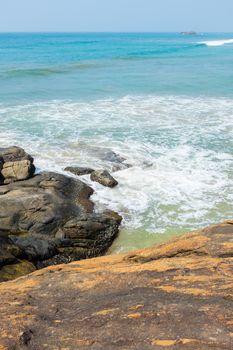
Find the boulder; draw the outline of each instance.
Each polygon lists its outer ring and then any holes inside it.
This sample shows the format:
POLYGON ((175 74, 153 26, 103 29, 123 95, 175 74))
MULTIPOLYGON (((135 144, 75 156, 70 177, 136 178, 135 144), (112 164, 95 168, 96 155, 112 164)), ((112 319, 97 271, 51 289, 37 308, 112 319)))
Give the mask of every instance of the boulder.
POLYGON ((33 162, 33 157, 30 155, 23 149, 19 147, 15 146, 11 147, 5 148, 0 148, 0 158, 4 160, 3 161, 4 163, 17 161, 26 160, 33 162))
POLYGON ((103 185, 104 186, 112 188, 118 185, 118 182, 110 175, 108 171, 104 170, 95 170, 91 175, 91 180, 99 183, 103 185))
POLYGON ((21 160, 23 161, 7 162, 3 164, 3 168, 1 172, 4 179, 4 183, 7 184, 11 182, 25 180, 34 175, 35 169, 34 165, 28 160, 21 160))
POLYGON ((79 176, 91 174, 93 171, 94 173, 94 169, 86 167, 81 167, 75 166, 77 167, 67 167, 63 170, 73 173, 75 175, 79 176))
POLYGON ((0 306, 0 349, 9 350, 14 349, 21 350, 28 349, 32 350, 63 349, 72 350, 83 349, 98 350, 103 349, 114 350, 118 349, 139 350, 232 350, 233 318, 233 246, 232 242, 233 232, 233 223, 229 221, 190 233, 155 247, 122 255, 108 256, 76 262, 66 265, 53 266, 30 274, 14 281, 0 284, 1 301, 0 306))
POLYGON ((35 167, 33 163, 33 158, 21 148, 15 146, 8 148, 0 148, 0 170, 1 174, 0 178, 2 183, 6 184, 17 181, 25 180, 33 176, 35 171, 35 167))

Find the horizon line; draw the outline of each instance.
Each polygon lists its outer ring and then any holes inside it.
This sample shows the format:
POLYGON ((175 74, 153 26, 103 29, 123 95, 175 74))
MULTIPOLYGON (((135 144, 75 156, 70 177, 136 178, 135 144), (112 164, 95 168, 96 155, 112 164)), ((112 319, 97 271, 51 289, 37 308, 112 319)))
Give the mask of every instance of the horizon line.
POLYGON ((186 30, 166 31, 41 31, 37 30, 39 31, 0 31, 0 34, 28 34, 26 33, 32 34, 36 33, 45 34, 61 34, 65 33, 69 34, 102 34, 106 33, 113 34, 135 34, 146 34, 167 33, 176 33, 195 32, 196 34, 209 33, 218 33, 229 34, 233 34, 233 31, 202 31, 186 30))

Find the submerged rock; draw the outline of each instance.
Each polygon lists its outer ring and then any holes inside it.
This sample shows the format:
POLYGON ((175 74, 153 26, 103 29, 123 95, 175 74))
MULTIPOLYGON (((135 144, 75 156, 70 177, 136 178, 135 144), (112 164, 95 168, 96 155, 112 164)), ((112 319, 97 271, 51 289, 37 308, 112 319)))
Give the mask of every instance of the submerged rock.
POLYGON ((115 163, 122 163, 127 159, 123 157, 113 151, 109 150, 104 152, 103 152, 102 156, 102 160, 104 160, 115 163))
POLYGON ((73 173, 75 175, 79 176, 91 174, 93 171, 94 173, 94 169, 86 167, 79 167, 75 166, 77 167, 67 167, 63 170, 73 173))
POLYGON ((0 284, 1 301, 0 306, 0 348, 5 350, 16 349, 25 349, 25 341, 29 350, 66 349, 72 350, 83 349, 97 350, 101 349, 154 350, 200 350, 223 349, 232 350, 233 316, 233 284, 232 280, 233 262, 233 226, 231 221, 185 235, 158 246, 124 255, 109 256, 62 265, 47 268, 9 283, 0 284))
MULTIPOLYGON (((83 258, 96 256, 105 252, 111 244, 117 234, 120 220, 109 213, 93 214, 94 205, 90 199, 93 192, 92 188, 80 181, 63 175, 51 172, 45 172, 17 182, 18 178, 4 177, 4 181, 13 180, 11 184, 1 184, 0 189, 0 231, 4 232, 4 237, 0 235, 0 281, 2 271, 1 267, 20 263, 26 260, 30 262, 29 267, 38 267, 67 262, 83 258)), ((17 164, 19 157, 21 162, 32 162, 33 158, 21 149, 15 147, 7 150, 1 150, 1 155, 4 163, 2 172, 5 177, 4 167, 10 159, 12 164, 17 164)), ((14 268, 15 272, 18 277, 18 269, 14 268)))
POLYGON ((104 186, 112 188, 118 185, 118 182, 110 175, 108 171, 104 170, 95 170, 91 175, 91 180, 99 183, 103 185, 104 186))

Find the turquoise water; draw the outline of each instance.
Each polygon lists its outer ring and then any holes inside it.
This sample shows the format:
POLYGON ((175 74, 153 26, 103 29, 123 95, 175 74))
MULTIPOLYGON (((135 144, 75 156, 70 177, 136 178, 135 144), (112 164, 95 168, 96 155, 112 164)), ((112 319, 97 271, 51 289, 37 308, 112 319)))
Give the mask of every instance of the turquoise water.
POLYGON ((1 98, 5 101, 27 101, 58 99, 92 99, 114 97, 122 97, 129 94, 171 94, 198 95, 203 94, 228 96, 233 94, 232 80, 233 76, 232 67, 232 44, 209 49, 198 42, 211 40, 232 38, 233 34, 206 34, 198 36, 184 36, 176 34, 16 34, 0 34, 0 60, 1 98))
MULTIPOLYGON (((130 248, 147 245, 160 237, 199 227, 231 217, 233 206, 232 146, 233 112, 233 34, 216 33, 187 36, 178 33, 98 34, 93 33, 45 34, 0 34, 0 146, 16 144, 25 148, 35 156, 38 169, 47 169, 62 172, 66 165, 85 165, 112 170, 114 165, 106 156, 106 152, 113 151, 125 158, 125 164, 131 164, 130 168, 123 167, 113 174, 119 181, 119 187, 111 190, 92 183, 96 192, 93 199, 97 202, 99 210, 107 206, 122 213, 124 220, 124 233, 115 250, 124 250, 126 245, 130 248)), ((89 182, 88 176, 82 179, 89 182)))

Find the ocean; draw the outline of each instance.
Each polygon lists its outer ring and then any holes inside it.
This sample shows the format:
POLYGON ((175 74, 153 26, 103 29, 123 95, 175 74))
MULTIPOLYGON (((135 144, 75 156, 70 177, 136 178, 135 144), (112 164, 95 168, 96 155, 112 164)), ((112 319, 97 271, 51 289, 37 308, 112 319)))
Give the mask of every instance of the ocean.
POLYGON ((204 33, 192 36, 173 33, 47 33, 16 34, 0 34, 0 147, 19 145, 34 156, 38 171, 48 170, 66 173, 64 167, 77 165, 116 170, 113 175, 119 182, 119 186, 113 189, 105 188, 96 183, 91 183, 87 175, 81 178, 95 189, 93 197, 97 209, 110 208, 122 214, 124 219, 119 239, 114 243, 111 252, 119 252, 144 247, 189 230, 196 229, 223 220, 232 218, 233 200, 233 33, 204 33), (109 155, 113 153, 124 159, 123 165, 117 165, 109 155))

